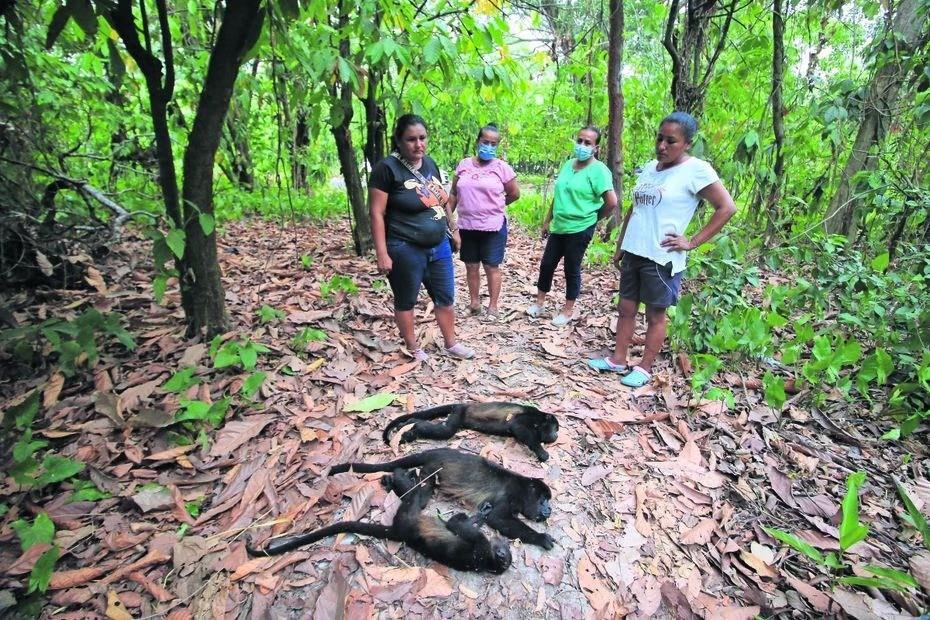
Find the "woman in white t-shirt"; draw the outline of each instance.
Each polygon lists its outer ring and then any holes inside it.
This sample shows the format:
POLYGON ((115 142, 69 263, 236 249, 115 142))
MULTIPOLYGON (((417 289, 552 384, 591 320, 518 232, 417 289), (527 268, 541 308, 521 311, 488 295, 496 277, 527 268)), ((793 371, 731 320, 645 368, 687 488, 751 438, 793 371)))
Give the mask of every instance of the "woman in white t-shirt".
POLYGON ((649 162, 640 174, 632 194, 632 207, 625 217, 613 260, 620 270, 620 298, 614 354, 610 357, 588 361, 588 365, 597 370, 622 373, 621 383, 630 387, 641 387, 651 380, 651 367, 664 343, 666 335, 666 310, 677 302, 687 253, 711 239, 735 213, 735 204, 710 164, 689 154, 697 128, 697 121, 685 112, 674 112, 663 119, 656 137, 655 160, 649 162), (643 356, 637 365, 629 367, 627 357, 635 325, 636 314, 640 303, 644 303, 647 326, 643 356), (710 221, 690 239, 684 235, 700 200, 706 200, 715 209, 710 221))
POLYGON ((479 130, 476 142, 476 155, 463 158, 456 167, 448 203, 452 211, 458 209, 458 229, 454 234, 460 239, 460 257, 466 268, 466 278, 469 294, 469 313, 476 316, 482 312, 480 301, 480 277, 479 266, 483 265, 488 281, 489 303, 487 309, 487 316, 494 320, 499 314, 498 304, 501 288, 501 265, 503 261, 508 235, 505 207, 519 198, 520 192, 515 172, 508 163, 496 156, 501 134, 495 124, 487 124, 479 130))

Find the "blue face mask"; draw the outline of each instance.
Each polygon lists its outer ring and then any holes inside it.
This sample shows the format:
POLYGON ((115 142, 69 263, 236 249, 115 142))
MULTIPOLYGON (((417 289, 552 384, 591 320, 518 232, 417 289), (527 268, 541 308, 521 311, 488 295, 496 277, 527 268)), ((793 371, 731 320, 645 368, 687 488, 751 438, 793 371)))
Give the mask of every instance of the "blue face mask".
POLYGON ((479 144, 477 154, 479 159, 483 161, 489 161, 493 160, 496 156, 497 148, 495 145, 483 144, 479 144))
POLYGON ((592 157, 594 151, 594 147, 576 143, 574 146, 574 153, 576 158, 580 161, 585 161, 592 157))

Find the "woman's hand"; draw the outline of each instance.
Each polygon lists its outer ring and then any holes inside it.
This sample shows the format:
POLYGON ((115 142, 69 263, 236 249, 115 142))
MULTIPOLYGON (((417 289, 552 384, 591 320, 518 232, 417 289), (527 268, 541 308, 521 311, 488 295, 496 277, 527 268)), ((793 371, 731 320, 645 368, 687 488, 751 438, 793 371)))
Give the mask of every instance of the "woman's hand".
POLYGON ((457 228, 452 234, 450 239, 452 247, 453 252, 458 252, 461 246, 461 237, 460 232, 457 228))
POLYGON ((392 268, 392 260, 390 256, 386 254, 377 254, 377 264, 379 273, 383 275, 387 275, 391 272, 392 268))
POLYGON ((619 249, 619 246, 613 255, 612 262, 618 271, 621 267, 621 262, 624 255, 626 251, 619 249))
POLYGON ((683 235, 679 235, 674 233, 666 233, 665 238, 660 242, 660 246, 669 251, 689 251, 695 248, 694 246, 688 238, 683 235))
POLYGON ((549 227, 550 229, 550 226, 548 222, 544 222, 542 226, 540 235, 542 240, 546 240, 549 236, 550 232, 549 227))

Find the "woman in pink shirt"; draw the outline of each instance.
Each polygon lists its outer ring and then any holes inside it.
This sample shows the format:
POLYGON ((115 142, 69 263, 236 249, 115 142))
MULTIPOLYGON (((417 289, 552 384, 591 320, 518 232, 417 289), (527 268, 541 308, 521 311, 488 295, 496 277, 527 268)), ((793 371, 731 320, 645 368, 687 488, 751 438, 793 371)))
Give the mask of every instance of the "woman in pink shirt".
POLYGON ((489 295, 488 315, 495 318, 498 314, 498 304, 501 287, 501 277, 500 266, 503 261, 507 237, 507 224, 504 207, 518 199, 520 193, 516 176, 511 166, 496 156, 500 135, 496 125, 488 124, 479 131, 476 146, 476 155, 464 159, 457 165, 453 179, 449 203, 453 210, 458 209, 458 227, 453 235, 459 236, 461 260, 465 263, 469 297, 469 312, 474 315, 481 313, 479 263, 483 264, 487 276, 489 295))

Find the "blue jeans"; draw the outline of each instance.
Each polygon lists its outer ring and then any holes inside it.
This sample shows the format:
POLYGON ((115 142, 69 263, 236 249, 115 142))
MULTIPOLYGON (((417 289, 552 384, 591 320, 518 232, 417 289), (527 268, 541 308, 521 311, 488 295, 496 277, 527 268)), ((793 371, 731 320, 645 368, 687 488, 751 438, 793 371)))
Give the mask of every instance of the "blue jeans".
POLYGON ((394 311, 404 311, 413 310, 421 285, 425 286, 436 307, 449 307, 454 303, 454 274, 450 242, 445 238, 433 248, 424 248, 399 239, 387 238, 387 251, 392 260, 392 270, 387 276, 394 295, 394 311))
POLYGON ((594 234, 595 224, 580 232, 567 234, 553 233, 548 238, 540 266, 537 288, 541 291, 548 293, 551 289, 552 279, 559 262, 564 259, 564 271, 566 283, 566 300, 573 301, 579 297, 581 286, 581 265, 584 254, 594 234))

